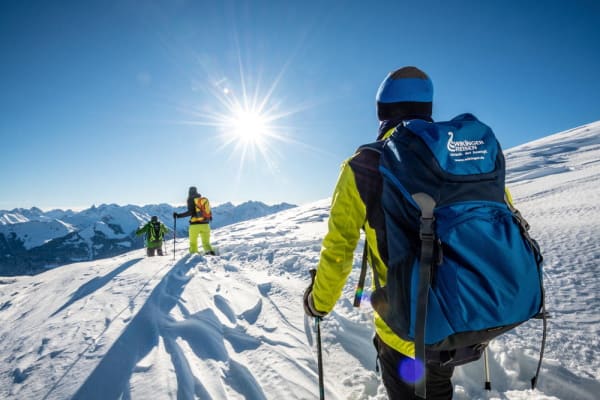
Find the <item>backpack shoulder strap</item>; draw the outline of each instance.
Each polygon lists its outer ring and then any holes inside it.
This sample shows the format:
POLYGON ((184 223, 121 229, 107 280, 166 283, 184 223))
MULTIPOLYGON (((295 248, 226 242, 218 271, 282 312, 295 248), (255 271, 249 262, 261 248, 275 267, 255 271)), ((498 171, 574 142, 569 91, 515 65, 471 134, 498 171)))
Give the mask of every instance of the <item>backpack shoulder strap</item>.
POLYGON ((377 153, 381 154, 383 147, 385 143, 385 140, 380 140, 378 141, 361 145, 356 151, 355 153, 358 153, 364 150, 377 152, 377 153))
MULTIPOLYGON (((419 278, 417 304, 415 326, 415 358, 423 363, 422 367, 415 363, 415 368, 425 368, 426 364, 425 341, 425 330, 431 273, 434 261, 435 243, 436 242, 434 225, 435 221, 434 210, 436 203, 434 199, 426 193, 420 192, 412 196, 415 202, 419 207, 421 211, 419 234, 421 241, 421 249, 419 265, 419 278)), ((415 394, 422 398, 426 398, 426 378, 424 375, 422 380, 415 384, 415 394)))

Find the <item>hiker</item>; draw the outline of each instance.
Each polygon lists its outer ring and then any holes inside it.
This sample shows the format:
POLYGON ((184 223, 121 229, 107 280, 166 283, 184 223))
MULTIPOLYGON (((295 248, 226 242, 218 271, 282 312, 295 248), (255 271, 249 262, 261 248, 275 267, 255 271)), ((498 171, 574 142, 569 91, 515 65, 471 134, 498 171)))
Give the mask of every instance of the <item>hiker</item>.
POLYGON ((183 213, 173 212, 173 218, 179 218, 190 217, 189 224, 189 253, 198 253, 198 236, 201 236, 202 246, 206 255, 216 255, 210 243, 210 223, 212 220, 212 214, 209 201, 206 197, 202 197, 198 192, 196 187, 192 186, 189 189, 187 201, 187 211, 183 213))
POLYGON ((163 256, 163 245, 164 235, 168 232, 168 228, 163 224, 159 221, 157 216, 152 216, 150 221, 143 226, 136 230, 136 235, 138 236, 145 233, 145 242, 147 249, 147 256, 151 257, 155 255, 155 252, 157 252, 159 256, 163 256))
MULTIPOLYGON (((382 260, 380 250, 385 240, 385 224, 380 195, 382 178, 378 168, 379 158, 377 153, 369 151, 359 151, 344 162, 333 194, 327 233, 323 241, 320 258, 314 283, 307 288, 304 297, 304 309, 309 316, 322 317, 331 311, 339 297, 352 268, 354 252, 359 240, 361 229, 365 232, 368 248, 369 261, 372 268, 376 270, 382 285, 385 285, 387 267, 382 260)), ((420 119, 432 122, 433 83, 424 72, 414 67, 404 67, 388 75, 379 88, 377 95, 377 115, 380 122, 377 140, 382 140, 391 135, 395 127, 405 120, 420 119)), ((383 382, 390 399, 415 399, 414 382, 405 381, 398 372, 401 364, 406 360, 414 357, 414 343, 395 335, 376 312, 374 342, 380 362, 383 382)), ((453 367, 427 366, 427 399, 451 399, 453 392, 452 382, 453 367)))
POLYGON ((362 265, 371 264, 375 289, 370 296, 375 318, 375 344, 382 371, 383 382, 390 399, 451 399, 453 392, 451 380, 455 367, 479 359, 490 340, 532 318, 540 316, 544 319, 544 331, 537 370, 531 384, 535 388, 541 365, 546 332, 543 286, 542 256, 538 244, 528 233, 529 226, 512 204, 505 186, 505 159, 493 131, 471 114, 462 114, 449 121, 433 122, 431 118, 433 86, 428 76, 416 67, 404 67, 389 74, 380 86, 377 95, 377 113, 380 124, 377 141, 360 147, 343 165, 332 200, 327 233, 323 241, 320 259, 315 275, 303 298, 305 311, 310 316, 321 318, 332 310, 352 269, 353 257, 362 229, 365 233, 366 246, 362 265))

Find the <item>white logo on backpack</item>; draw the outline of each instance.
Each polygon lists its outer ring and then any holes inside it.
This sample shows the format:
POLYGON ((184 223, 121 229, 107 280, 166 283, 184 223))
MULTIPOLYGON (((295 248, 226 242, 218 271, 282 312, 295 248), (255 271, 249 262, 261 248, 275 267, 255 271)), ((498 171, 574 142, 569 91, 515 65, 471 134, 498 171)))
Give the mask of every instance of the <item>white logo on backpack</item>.
POLYGON ((462 162, 463 161, 468 161, 483 160, 488 152, 485 148, 481 150, 478 148, 485 145, 484 140, 464 140, 454 141, 454 132, 450 131, 448 133, 449 138, 446 146, 449 152, 451 157, 454 157, 454 161, 462 162))

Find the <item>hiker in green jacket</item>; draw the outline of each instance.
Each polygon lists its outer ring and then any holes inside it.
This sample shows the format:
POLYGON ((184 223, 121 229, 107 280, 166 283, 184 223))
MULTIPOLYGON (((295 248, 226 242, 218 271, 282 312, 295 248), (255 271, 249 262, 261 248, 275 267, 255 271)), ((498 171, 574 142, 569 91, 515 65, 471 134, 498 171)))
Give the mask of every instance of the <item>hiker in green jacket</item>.
POLYGON ((164 236, 168 231, 167 227, 159 221, 157 216, 152 216, 150 221, 136 231, 136 235, 145 234, 145 244, 147 248, 147 256, 151 257, 155 255, 155 252, 157 252, 159 256, 163 256, 163 252, 162 248, 163 244, 164 236))

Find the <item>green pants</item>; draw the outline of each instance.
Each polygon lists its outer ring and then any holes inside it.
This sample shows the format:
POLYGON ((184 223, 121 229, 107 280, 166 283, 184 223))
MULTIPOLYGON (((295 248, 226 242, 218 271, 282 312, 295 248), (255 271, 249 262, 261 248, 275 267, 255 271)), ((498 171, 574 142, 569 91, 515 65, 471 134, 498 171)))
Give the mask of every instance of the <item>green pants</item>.
POLYGON ((201 236, 202 246, 204 251, 208 252, 213 250, 210 244, 210 224, 189 224, 189 241, 190 245, 189 250, 190 253, 198 253, 198 236, 201 236))

